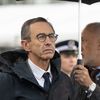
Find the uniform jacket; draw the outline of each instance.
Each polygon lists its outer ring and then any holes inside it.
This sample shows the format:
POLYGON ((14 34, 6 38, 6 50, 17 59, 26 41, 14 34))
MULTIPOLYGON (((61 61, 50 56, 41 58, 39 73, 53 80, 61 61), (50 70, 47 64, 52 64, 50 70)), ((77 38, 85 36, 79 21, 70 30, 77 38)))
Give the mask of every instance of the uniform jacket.
POLYGON ((56 51, 55 54, 53 58, 50 62, 51 66, 51 70, 53 77, 52 84, 49 91, 47 92, 40 86, 39 85, 37 81, 31 71, 29 66, 27 62, 27 53, 23 50, 19 50, 15 51, 11 51, 3 53, 0 56, 0 100, 71 100, 72 94, 73 94, 71 89, 69 88, 73 88, 71 86, 71 82, 69 78, 68 77, 66 78, 64 74, 60 72, 60 61, 59 56, 56 51))

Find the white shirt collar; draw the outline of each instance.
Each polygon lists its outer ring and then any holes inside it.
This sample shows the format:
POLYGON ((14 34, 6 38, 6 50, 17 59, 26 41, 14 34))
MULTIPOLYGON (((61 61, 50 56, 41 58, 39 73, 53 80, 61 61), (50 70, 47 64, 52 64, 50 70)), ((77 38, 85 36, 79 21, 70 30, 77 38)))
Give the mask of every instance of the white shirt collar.
POLYGON ((34 74, 34 75, 38 80, 41 79, 44 73, 49 72, 50 73, 50 77, 52 80, 51 68, 50 64, 47 71, 46 71, 36 65, 29 59, 28 58, 28 62, 33 74, 34 74))

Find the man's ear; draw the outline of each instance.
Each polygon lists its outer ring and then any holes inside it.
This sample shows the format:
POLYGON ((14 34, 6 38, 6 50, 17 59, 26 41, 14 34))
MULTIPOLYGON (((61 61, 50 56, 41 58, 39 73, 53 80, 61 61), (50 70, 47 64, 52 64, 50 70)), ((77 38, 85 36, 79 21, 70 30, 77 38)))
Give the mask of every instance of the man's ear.
POLYGON ((21 40, 21 44, 23 49, 26 51, 30 51, 30 41, 26 40, 21 40))

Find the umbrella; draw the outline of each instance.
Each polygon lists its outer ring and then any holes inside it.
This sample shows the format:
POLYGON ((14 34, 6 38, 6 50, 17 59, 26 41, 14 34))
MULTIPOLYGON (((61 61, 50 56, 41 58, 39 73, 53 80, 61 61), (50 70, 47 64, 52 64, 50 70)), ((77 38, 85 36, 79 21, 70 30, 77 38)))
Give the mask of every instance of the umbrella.
POLYGON ((81 53, 82 55, 81 50, 81 33, 80 29, 81 21, 81 4, 83 3, 88 4, 92 4, 98 2, 100 2, 100 0, 61 0, 64 1, 68 1, 75 2, 79 2, 79 7, 78 11, 79 9, 78 13, 79 12, 78 16, 79 14, 78 19, 78 27, 79 41, 79 48, 78 61, 77 63, 79 64, 83 64, 82 57, 81 53))
MULTIPOLYGON (((81 0, 82 3, 88 4, 92 4, 100 1, 100 0, 81 0)), ((64 1, 70 1, 75 2, 79 2, 79 0, 61 0, 64 1)))

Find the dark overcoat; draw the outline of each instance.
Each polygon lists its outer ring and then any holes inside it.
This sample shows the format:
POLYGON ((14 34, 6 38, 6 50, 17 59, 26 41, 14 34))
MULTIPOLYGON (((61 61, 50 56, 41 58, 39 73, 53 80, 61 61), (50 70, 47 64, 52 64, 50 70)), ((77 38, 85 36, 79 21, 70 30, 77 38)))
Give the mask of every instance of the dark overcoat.
POLYGON ((0 56, 0 100, 71 100, 72 95, 73 93, 71 89, 69 88, 72 88, 71 80, 62 73, 60 71, 60 61, 59 56, 56 51, 55 54, 53 58, 50 62, 51 66, 51 70, 53 77, 52 85, 51 86, 49 91, 47 92, 40 86, 32 73, 29 66, 27 62, 27 53, 23 50, 18 50, 16 51, 11 51, 3 53, 0 56))

